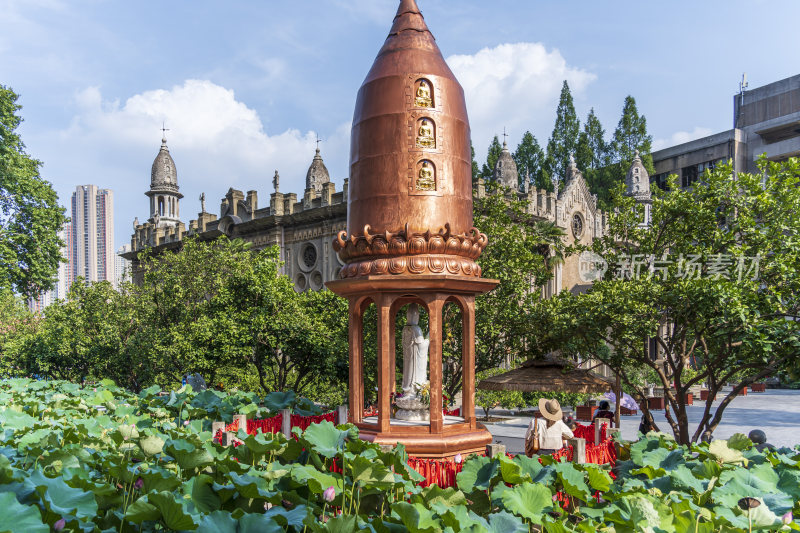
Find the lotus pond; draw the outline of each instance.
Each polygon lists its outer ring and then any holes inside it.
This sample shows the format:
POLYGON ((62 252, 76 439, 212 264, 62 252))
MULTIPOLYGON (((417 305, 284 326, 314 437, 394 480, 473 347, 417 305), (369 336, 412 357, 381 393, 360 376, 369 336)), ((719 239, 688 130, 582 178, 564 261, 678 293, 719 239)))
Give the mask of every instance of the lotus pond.
POLYGON ((624 446, 613 473, 601 466, 555 462, 551 457, 469 457, 458 476, 458 488, 419 487, 420 475, 409 468, 402 446, 388 453, 358 439, 355 427, 319 423, 289 439, 280 434, 238 435, 243 445, 225 448, 212 440, 211 421, 230 420, 235 412, 262 417, 288 406, 302 414, 315 414, 313 405, 288 395, 255 396, 183 389, 163 395, 153 388, 136 395, 105 382, 89 388, 69 383, 17 379, 0 382, 0 531, 131 531, 274 532, 282 531, 473 532, 585 531, 717 532, 800 530, 792 515, 800 514, 800 451, 788 449, 759 453, 743 435, 686 449, 660 434, 624 446))

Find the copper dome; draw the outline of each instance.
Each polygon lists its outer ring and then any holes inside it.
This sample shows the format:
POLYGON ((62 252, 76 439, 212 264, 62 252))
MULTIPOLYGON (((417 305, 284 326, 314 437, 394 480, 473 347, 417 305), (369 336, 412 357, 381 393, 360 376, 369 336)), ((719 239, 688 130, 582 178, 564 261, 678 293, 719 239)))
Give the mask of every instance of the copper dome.
MULTIPOLYGON (((479 270, 474 261, 485 247, 486 238, 473 229, 470 131, 463 89, 446 63, 414 0, 402 0, 389 33, 357 95, 351 135, 350 170, 347 231, 342 233, 335 244, 342 260, 349 264, 364 256, 396 256, 425 254, 458 255, 469 259, 470 268, 457 270, 459 275, 479 275, 479 270), (415 235, 424 239, 424 244, 413 245, 415 235), (366 244, 355 242, 359 237, 367 240, 366 244)), ((422 266, 423 258, 417 258, 395 268, 363 264, 343 268, 343 277, 390 273, 447 273, 439 264, 422 266)))

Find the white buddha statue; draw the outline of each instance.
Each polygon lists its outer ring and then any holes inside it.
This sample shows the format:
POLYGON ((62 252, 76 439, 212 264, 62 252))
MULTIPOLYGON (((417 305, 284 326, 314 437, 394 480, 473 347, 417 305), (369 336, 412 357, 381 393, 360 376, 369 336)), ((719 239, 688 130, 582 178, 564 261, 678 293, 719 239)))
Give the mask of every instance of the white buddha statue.
POLYGON ((419 396, 419 389, 428 383, 427 373, 428 361, 428 352, 430 340, 426 339, 418 324, 419 318, 419 310, 417 304, 409 304, 407 312, 407 322, 402 331, 403 363, 403 369, 402 386, 403 396, 395 400, 399 409, 396 414, 396 418, 406 420, 427 420, 429 416, 429 404, 423 401, 419 396))

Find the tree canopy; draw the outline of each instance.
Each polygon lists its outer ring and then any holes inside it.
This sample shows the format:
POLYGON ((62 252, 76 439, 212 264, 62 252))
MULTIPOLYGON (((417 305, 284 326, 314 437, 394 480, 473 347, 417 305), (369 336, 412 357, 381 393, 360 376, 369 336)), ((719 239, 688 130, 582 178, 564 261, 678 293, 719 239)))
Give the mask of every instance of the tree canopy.
POLYGON ((623 186, 616 187, 613 200, 618 209, 609 215, 609 232, 589 247, 575 250, 595 253, 587 261, 608 269, 586 294, 564 292, 552 300, 541 302, 528 320, 532 326, 538 325, 542 351, 559 347, 599 359, 619 372, 627 387, 643 397, 645 382, 664 387, 668 422, 678 442, 696 441, 706 432, 713 432, 730 402, 744 386, 798 365, 800 350, 800 212, 800 160, 792 159, 783 163, 760 162, 760 174, 733 173, 730 164, 706 172, 692 189, 679 189, 671 176, 671 192, 654 191, 651 227, 643 227, 643 207, 623 195, 623 186), (692 431, 687 418, 686 393, 695 385, 705 385, 710 392, 700 424, 692 431), (727 382, 735 385, 714 407, 713 398, 727 382))
POLYGON ((521 141, 513 155, 519 173, 520 181, 529 180, 529 184, 539 189, 552 190, 553 186, 544 167, 545 161, 545 154, 534 135, 530 131, 526 131, 521 141))
POLYGON ((564 80, 557 110, 555 124, 547 145, 547 164, 546 169, 549 175, 563 181, 571 156, 575 155, 577 147, 580 128, 580 124, 574 107, 573 100, 568 83, 564 80))
POLYGON ((42 163, 26 153, 24 144, 16 131, 23 119, 17 114, 22 107, 17 103, 18 95, 10 88, 0 85, 0 291, 12 290, 27 297, 36 296, 54 285, 58 265, 62 261, 61 250, 62 243, 57 234, 67 220, 64 213, 64 208, 58 205, 57 196, 51 184, 41 177, 39 171, 42 163))

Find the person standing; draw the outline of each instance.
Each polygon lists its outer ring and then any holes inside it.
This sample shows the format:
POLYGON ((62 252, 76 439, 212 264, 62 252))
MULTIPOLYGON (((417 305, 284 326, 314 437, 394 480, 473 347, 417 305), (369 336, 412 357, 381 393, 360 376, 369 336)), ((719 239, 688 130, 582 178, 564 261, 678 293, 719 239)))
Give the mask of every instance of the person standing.
POLYGON ((530 457, 535 454, 544 455, 552 454, 558 451, 563 447, 565 439, 570 439, 574 437, 572 430, 563 422, 563 414, 559 402, 554 399, 541 398, 538 405, 541 418, 534 418, 529 425, 525 438, 525 454, 530 457))
POLYGON ((603 400, 600 403, 597 410, 594 415, 592 422, 599 418, 603 418, 608 420, 609 427, 613 427, 614 423, 614 413, 610 409, 610 405, 608 401, 603 400))

